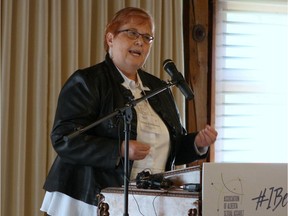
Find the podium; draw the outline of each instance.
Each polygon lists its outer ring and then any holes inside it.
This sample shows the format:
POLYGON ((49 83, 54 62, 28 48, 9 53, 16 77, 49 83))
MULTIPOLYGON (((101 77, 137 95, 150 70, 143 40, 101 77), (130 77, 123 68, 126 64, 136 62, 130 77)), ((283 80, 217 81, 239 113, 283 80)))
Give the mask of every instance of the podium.
MULTIPOLYGON (((168 190, 161 190, 139 189, 132 185, 129 189, 129 215, 134 216, 186 216, 202 216, 284 216, 288 215, 288 195, 287 191, 288 173, 288 164, 276 163, 204 163, 203 166, 191 167, 163 173, 166 179, 170 179, 175 187, 168 190), (196 192, 191 192, 178 188, 189 183, 199 183, 202 187, 200 191, 196 192)), ((105 204, 107 211, 100 212, 99 216, 118 216, 123 214, 123 188, 107 188, 102 191, 103 195, 103 204, 105 204)))
MULTIPOLYGON (((184 185, 192 183, 201 185, 201 167, 199 166, 192 167, 176 170, 163 173, 165 179, 170 179, 173 183, 173 188, 156 190, 152 189, 140 189, 135 186, 137 185, 132 183, 129 187, 128 204, 129 202, 129 215, 134 216, 150 216, 154 215, 161 216, 179 216, 177 215, 186 216, 196 216, 201 215, 201 190, 197 191, 189 191, 179 188, 184 185)), ((103 196, 102 203, 104 203, 108 211, 102 210, 99 211, 99 216, 118 216, 123 214, 124 210, 124 188, 105 188, 101 193, 103 196)))

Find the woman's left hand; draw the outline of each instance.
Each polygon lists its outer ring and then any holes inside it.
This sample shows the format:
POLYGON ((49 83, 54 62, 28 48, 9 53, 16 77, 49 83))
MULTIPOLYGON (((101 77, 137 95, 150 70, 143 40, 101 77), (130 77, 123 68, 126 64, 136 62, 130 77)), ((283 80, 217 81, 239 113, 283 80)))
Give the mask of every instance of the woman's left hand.
POLYGON ((218 134, 216 130, 209 125, 206 125, 206 127, 204 129, 200 130, 195 139, 195 143, 197 147, 201 148, 202 147, 207 147, 214 143, 216 140, 218 134))

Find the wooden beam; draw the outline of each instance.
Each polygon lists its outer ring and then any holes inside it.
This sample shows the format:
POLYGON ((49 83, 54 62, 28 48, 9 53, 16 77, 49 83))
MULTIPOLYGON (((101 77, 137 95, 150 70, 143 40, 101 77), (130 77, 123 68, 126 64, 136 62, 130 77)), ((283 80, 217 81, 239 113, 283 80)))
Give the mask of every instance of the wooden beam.
POLYGON ((211 49, 212 23, 211 14, 214 14, 211 10, 211 5, 213 5, 213 1, 205 0, 183 0, 183 8, 184 54, 185 77, 194 92, 194 100, 190 101, 186 103, 186 116, 187 130, 190 132, 202 129, 207 124, 211 124, 211 82, 212 84, 211 75, 211 49))

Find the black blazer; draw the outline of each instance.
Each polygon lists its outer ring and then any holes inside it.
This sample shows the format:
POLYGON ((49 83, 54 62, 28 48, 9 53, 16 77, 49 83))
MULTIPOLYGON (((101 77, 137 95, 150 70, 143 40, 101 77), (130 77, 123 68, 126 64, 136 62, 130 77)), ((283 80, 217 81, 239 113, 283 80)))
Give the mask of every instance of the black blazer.
MULTIPOLYGON (((97 205, 98 201, 96 195, 100 193, 102 188, 111 187, 117 187, 123 185, 123 157, 121 161, 119 152, 120 144, 124 139, 123 124, 122 117, 115 117, 100 124, 75 138, 65 141, 63 137, 78 129, 89 125, 97 120, 110 114, 118 108, 124 107, 133 97, 131 92, 121 85, 124 81, 121 75, 107 54, 105 60, 97 65, 74 72, 64 85, 60 93, 53 127, 51 135, 51 140, 57 156, 50 170, 43 188, 49 192, 58 191, 66 194, 76 199, 81 200, 89 204, 97 205)), ((196 154, 194 147, 194 141, 196 133, 187 134, 180 121, 179 114, 172 95, 170 89, 168 89, 149 99, 150 106, 155 110, 164 122, 169 130, 171 143, 169 157, 167 161, 166 170, 169 170, 173 162, 177 165, 189 163, 202 158, 206 157, 206 155, 200 156, 196 154)), ((140 69, 138 73, 142 81, 143 85, 148 87, 152 91, 167 84, 158 78, 140 69)), ((133 118, 131 124, 130 139, 137 139, 137 116, 134 108, 132 108, 133 118)), ((132 167, 133 161, 130 161, 130 168, 132 167)))

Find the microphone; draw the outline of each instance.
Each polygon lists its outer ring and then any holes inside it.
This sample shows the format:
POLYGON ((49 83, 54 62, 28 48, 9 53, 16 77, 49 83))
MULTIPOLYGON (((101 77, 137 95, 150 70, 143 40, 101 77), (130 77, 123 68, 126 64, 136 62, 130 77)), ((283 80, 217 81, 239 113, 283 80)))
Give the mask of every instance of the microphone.
POLYGON ((189 100, 193 99, 194 95, 190 87, 189 87, 181 73, 178 71, 174 63, 171 59, 168 59, 163 62, 163 67, 166 72, 172 77, 172 82, 175 82, 177 87, 179 88, 182 93, 185 97, 185 98, 189 100))

